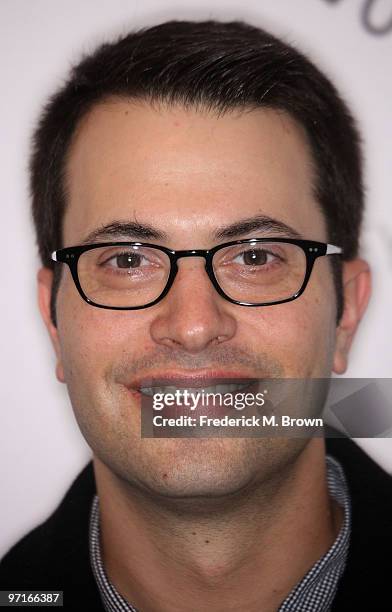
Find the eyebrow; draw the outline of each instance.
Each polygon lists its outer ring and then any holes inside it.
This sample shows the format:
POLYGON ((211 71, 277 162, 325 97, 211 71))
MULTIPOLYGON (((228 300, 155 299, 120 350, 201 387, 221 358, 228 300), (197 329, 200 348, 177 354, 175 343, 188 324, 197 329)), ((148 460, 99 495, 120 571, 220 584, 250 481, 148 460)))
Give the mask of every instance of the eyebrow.
MULTIPOLYGON (((257 215, 257 216, 239 220, 229 225, 223 226, 215 230, 213 236, 215 240, 231 239, 240 237, 256 231, 290 238, 300 238, 302 237, 294 228, 283 222, 265 215, 257 215)), ((110 239, 116 240, 139 239, 144 239, 164 241, 168 241, 168 234, 146 223, 117 221, 100 226, 88 234, 82 242, 82 244, 90 244, 102 240, 104 241, 110 239)))
POLYGON ((168 237, 166 233, 151 226, 151 225, 144 223, 134 222, 113 221, 113 222, 101 226, 89 233, 83 241, 82 244, 90 244, 100 240, 112 239, 116 240, 121 238, 125 240, 130 238, 133 239, 151 239, 164 241, 168 239, 168 237))
POLYGON ((223 226, 215 231, 214 236, 217 240, 235 238, 240 237, 255 231, 264 233, 277 235, 285 237, 298 239, 302 237, 294 228, 283 222, 265 215, 256 215, 258 216, 243 219, 227 226, 223 226))

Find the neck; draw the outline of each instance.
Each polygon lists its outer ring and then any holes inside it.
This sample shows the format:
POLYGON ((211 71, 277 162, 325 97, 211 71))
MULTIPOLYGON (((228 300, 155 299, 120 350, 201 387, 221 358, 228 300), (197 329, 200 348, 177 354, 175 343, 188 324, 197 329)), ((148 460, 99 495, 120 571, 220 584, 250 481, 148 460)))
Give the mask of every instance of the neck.
POLYGON ((101 546, 105 570, 111 582, 128 601, 144 612, 186 612, 194 610, 196 597, 199 609, 223 610, 274 611, 316 561, 326 552, 336 538, 342 519, 341 509, 329 499, 326 481, 325 451, 323 439, 312 439, 286 473, 257 487, 249 487, 229 496, 200 500, 158 499, 130 486, 118 478, 98 458, 93 459, 100 502, 101 546))

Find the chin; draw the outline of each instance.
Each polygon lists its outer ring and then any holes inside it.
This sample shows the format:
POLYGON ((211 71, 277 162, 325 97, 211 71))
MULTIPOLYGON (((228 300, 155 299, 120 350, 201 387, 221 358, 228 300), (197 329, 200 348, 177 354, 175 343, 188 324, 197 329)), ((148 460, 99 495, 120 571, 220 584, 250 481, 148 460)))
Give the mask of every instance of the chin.
POLYGON ((273 473, 281 466, 282 456, 281 452, 272 452, 268 440, 232 439, 207 439, 169 439, 151 440, 141 446, 142 454, 137 457, 128 457, 127 465, 113 466, 113 471, 132 487, 144 492, 148 495, 163 499, 178 499, 207 498, 211 500, 226 497, 235 497, 238 493, 243 497, 244 492, 248 489, 262 485, 263 481, 268 481, 273 473))

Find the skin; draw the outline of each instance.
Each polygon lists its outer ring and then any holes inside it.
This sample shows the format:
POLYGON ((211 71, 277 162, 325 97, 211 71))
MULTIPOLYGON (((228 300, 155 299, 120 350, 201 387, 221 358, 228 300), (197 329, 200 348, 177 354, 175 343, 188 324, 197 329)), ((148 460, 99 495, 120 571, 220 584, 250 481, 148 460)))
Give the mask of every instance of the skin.
MULTIPOLYGON (((51 271, 42 267, 38 274, 39 305, 57 355, 56 377, 67 384, 75 416, 92 451, 100 503, 103 557, 107 574, 123 596, 144 612, 193 610, 197 598, 198 609, 225 610, 275 610, 299 580, 333 543, 342 521, 342 509, 327 496, 324 439, 149 439, 140 437, 140 396, 128 388, 145 376, 216 374, 238 376, 327 377, 345 372, 350 345, 369 298, 370 285, 368 264, 359 259, 344 264, 345 309, 340 324, 336 327, 336 304, 330 263, 325 256, 317 260, 305 293, 293 302, 262 308, 248 308, 231 304, 216 293, 199 258, 180 259, 178 275, 167 297, 153 307, 133 312, 96 309, 80 299, 66 266, 57 296, 57 328, 50 322, 51 271)), ((222 241, 213 238, 217 229, 260 214, 290 225, 305 238, 327 242, 325 219, 313 195, 313 175, 311 157, 303 130, 287 115, 270 110, 227 113, 219 117, 212 112, 113 99, 94 108, 79 126, 72 145, 67 168, 68 203, 63 228, 64 246, 80 244, 92 230, 115 220, 147 223, 168 236, 151 242, 177 249, 209 248, 222 241)), ((258 230, 237 238, 278 235, 258 230)))

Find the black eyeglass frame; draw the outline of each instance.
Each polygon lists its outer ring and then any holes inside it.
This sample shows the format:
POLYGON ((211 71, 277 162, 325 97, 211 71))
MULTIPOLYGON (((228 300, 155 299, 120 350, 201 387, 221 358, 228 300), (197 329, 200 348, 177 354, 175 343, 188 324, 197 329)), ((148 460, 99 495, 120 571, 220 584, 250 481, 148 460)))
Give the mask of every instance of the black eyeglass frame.
POLYGON ((163 299, 168 293, 172 286, 178 271, 177 260, 184 257, 201 257, 205 259, 205 269, 214 287, 220 296, 234 304, 249 307, 269 306, 288 302, 298 298, 306 288, 315 262, 318 257, 329 255, 342 255, 343 249, 331 244, 308 240, 277 237, 268 238, 254 238, 237 240, 218 245, 208 250, 195 249, 185 250, 173 250, 156 244, 130 241, 120 241, 96 243, 63 248, 55 251, 51 254, 51 259, 56 262, 64 263, 69 266, 74 283, 81 297, 89 304, 96 307, 113 310, 138 310, 153 306, 163 299), (152 301, 144 305, 126 307, 120 306, 109 306, 96 303, 85 295, 80 283, 77 269, 80 256, 85 252, 93 249, 114 246, 136 246, 152 248, 163 252, 170 258, 170 271, 164 288, 160 295, 152 301), (221 249, 241 244, 262 244, 271 242, 292 244, 302 248, 306 258, 306 269, 304 278, 301 288, 294 294, 288 298, 272 302, 252 303, 235 300, 226 294, 220 286, 214 273, 212 261, 215 254, 221 249))

